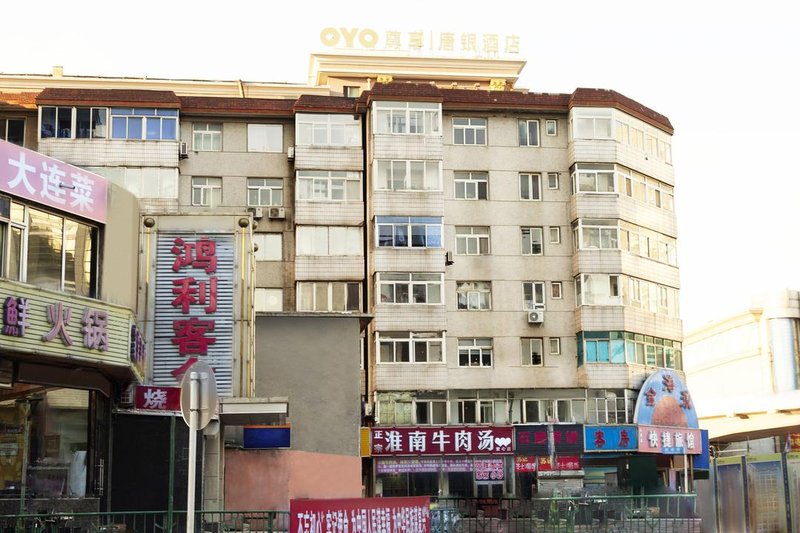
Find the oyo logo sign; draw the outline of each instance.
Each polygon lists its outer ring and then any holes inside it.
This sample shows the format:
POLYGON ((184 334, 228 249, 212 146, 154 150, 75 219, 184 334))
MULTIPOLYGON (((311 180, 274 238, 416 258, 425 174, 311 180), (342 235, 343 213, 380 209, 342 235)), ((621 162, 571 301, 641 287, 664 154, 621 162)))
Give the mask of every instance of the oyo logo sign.
POLYGON ((333 47, 337 47, 342 40, 346 48, 353 48, 356 41, 364 48, 375 48, 378 42, 378 33, 371 29, 349 28, 340 28, 328 27, 323 29, 320 35, 321 42, 326 46, 333 47))

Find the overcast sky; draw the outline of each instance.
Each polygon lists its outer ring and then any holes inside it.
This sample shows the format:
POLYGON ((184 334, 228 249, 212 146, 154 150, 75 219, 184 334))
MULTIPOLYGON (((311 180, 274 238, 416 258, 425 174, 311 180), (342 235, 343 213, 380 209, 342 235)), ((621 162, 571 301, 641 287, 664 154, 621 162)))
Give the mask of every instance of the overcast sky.
POLYGON ((519 35, 521 59, 528 61, 518 85, 538 92, 571 92, 577 87, 612 88, 669 117, 675 128, 673 147, 679 229, 678 256, 681 273, 681 314, 688 329, 737 308, 746 309, 753 293, 772 288, 800 288, 800 248, 798 244, 800 184, 793 156, 800 146, 800 108, 797 104, 800 45, 799 15, 790 1, 722 2, 564 1, 396 1, 280 2, 229 0, 221 2, 159 0, 70 2, 46 0, 35 3, 35 9, 14 1, 5 6, 0 73, 49 73, 53 65, 62 65, 66 75, 136 76, 306 83, 309 53, 324 50, 319 35, 324 27, 373 28, 382 36, 385 31, 519 35))

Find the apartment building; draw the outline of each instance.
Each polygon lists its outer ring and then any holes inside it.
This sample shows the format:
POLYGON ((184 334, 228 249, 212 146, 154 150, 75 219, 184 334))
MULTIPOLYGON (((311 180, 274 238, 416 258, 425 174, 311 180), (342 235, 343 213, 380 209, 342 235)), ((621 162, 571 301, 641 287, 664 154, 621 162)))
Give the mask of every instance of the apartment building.
MULTIPOLYGON (((282 499, 247 500, 248 472, 278 472, 281 460, 311 463, 346 494, 495 496, 526 495, 544 483, 520 454, 553 456, 519 435, 563 437, 557 453, 565 456, 561 485, 579 487, 591 471, 615 468, 613 460, 583 460, 583 424, 630 425, 641 383, 660 368, 683 374, 670 120, 613 90, 580 89, 568 94, 543 94, 511 89, 524 62, 476 60, 466 75, 462 59, 416 58, 414 68, 391 57, 314 56, 311 79, 327 85, 273 86, 269 84, 90 78, 0 76, 0 94, 14 114, 0 108, 12 136, 28 145, 102 175, 135 193, 141 205, 139 310, 153 346, 168 347, 176 335, 159 320, 187 313, 171 304, 176 238, 200 247, 202 238, 215 233, 223 271, 214 290, 226 295, 225 310, 209 312, 197 293, 187 315, 230 328, 211 336, 207 327, 194 341, 226 367, 221 437, 206 436, 206 503, 283 506, 282 499), (260 451, 225 448, 247 442, 249 424, 286 424, 293 437, 289 449, 260 451), (370 444, 359 459, 358 426, 370 434, 370 444), (236 483, 227 484, 225 472, 238 471, 236 483)), ((149 364, 149 384, 171 386, 187 352, 157 350, 149 364)), ((198 262, 186 263, 202 292, 211 288, 210 274, 198 262)))

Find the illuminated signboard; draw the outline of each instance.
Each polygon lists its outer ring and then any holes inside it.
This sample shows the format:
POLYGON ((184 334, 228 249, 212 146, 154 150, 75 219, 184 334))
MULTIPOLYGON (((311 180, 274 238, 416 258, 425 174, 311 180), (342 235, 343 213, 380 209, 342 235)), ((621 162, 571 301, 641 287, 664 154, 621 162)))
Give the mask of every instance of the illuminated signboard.
POLYGON ((682 379, 675 371, 665 369, 653 373, 645 381, 641 388, 634 413, 634 422, 638 424, 674 427, 699 428, 698 417, 689 391, 682 379))
POLYGON ((446 455, 463 454, 486 455, 509 455, 513 453, 512 427, 508 426, 493 427, 481 426, 455 427, 448 426, 444 427, 372 427, 371 446, 373 456, 416 455, 446 455))

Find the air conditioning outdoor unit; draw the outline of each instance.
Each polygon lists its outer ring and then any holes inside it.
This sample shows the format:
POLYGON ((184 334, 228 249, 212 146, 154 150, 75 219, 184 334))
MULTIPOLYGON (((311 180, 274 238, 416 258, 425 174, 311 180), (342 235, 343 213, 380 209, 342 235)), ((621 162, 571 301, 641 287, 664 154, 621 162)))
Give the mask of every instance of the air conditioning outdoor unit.
POLYGON ((275 207, 270 207, 268 213, 268 218, 273 219, 285 219, 286 217, 285 208, 275 207))
POLYGON ((264 214, 263 213, 263 208, 259 207, 252 207, 248 208, 248 210, 252 214, 254 219, 262 219, 264 214))
POLYGON ((448 251, 446 252, 445 261, 445 265, 448 266, 454 264, 454 256, 452 251, 448 251))
POLYGON ((289 160, 293 160, 295 157, 295 147, 293 146, 291 146, 287 148, 287 156, 289 160))
POLYGON ((543 311, 529 311, 527 318, 529 324, 542 324, 544 319, 544 315, 543 311))
POLYGON ((180 142, 179 147, 179 158, 183 159, 184 158, 188 158, 188 143, 186 142, 180 142))

